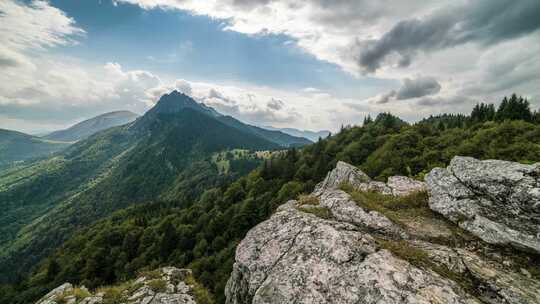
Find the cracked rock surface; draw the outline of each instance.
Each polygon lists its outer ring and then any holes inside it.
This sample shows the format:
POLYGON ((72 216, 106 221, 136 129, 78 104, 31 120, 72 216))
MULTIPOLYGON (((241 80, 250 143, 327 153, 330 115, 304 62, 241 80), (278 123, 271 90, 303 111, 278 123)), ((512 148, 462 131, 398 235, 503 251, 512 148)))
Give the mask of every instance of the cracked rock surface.
POLYGON ((186 269, 180 269, 173 267, 164 267, 149 274, 141 276, 123 287, 120 295, 115 295, 115 298, 111 298, 106 291, 101 291, 94 294, 82 286, 77 293, 72 284, 66 283, 58 287, 50 292, 35 304, 90 304, 113 303, 140 304, 197 304, 196 300, 192 292, 192 286, 185 282, 187 278, 192 276, 191 271, 186 269))
POLYGON ((468 157, 455 157, 446 169, 440 168, 433 169, 426 177, 430 196, 429 200, 430 208, 439 213, 488 243, 504 245, 511 245, 519 249, 540 253, 540 163, 529 165, 497 160, 489 160, 481 161, 468 157))
POLYGON ((403 260, 396 258, 388 251, 381 248, 370 234, 361 231, 354 225, 337 221, 320 219, 316 216, 298 210, 294 200, 283 206, 267 221, 252 229, 238 247, 233 272, 226 288, 227 303, 235 304, 246 303, 435 303, 480 303, 469 296, 455 283, 442 277, 431 271, 420 269, 403 260))
MULTIPOLYGON (((380 212, 363 208, 345 191, 338 189, 344 181, 358 191, 364 191, 366 186, 373 182, 360 170, 341 161, 312 194, 318 198, 318 203, 305 205, 297 201, 290 201, 279 207, 272 217, 249 231, 237 248, 234 266, 225 290, 227 304, 314 303, 476 303, 511 304, 540 303, 540 284, 538 278, 515 265, 511 257, 499 252, 490 245, 472 236, 462 237, 465 231, 429 210, 418 215, 418 223, 430 223, 430 235, 422 235, 422 228, 412 234, 413 226, 393 221, 399 213, 386 216, 384 207, 380 212)), ((396 183, 411 186, 391 188, 388 184, 377 182, 378 187, 366 188, 370 191, 378 191, 391 197, 425 189, 425 184, 398 178, 396 183)))

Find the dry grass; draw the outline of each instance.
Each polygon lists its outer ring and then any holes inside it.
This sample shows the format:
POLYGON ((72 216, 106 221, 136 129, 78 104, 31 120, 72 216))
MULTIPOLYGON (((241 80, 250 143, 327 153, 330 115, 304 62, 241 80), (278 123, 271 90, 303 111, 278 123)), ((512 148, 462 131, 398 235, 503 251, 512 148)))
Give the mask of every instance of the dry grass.
POLYGON ((298 198, 298 201, 299 205, 319 205, 320 202, 318 197, 312 195, 300 194, 298 198))

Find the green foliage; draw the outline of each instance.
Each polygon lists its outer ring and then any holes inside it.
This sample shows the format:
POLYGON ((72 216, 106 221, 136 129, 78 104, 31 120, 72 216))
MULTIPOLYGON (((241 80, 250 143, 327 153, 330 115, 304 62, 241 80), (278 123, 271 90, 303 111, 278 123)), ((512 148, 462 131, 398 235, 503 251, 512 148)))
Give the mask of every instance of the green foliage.
MULTIPOLYGON (((56 161, 46 160, 0 176, 0 204, 3 210, 0 216, 0 271, 3 275, 0 281, 14 281, 18 275, 24 275, 76 231, 120 209, 158 199, 172 206, 189 205, 206 189, 227 184, 255 166, 259 161, 254 158, 245 161, 239 156, 233 159, 227 172, 220 174, 211 159, 213 154, 231 150, 235 148, 255 150, 277 148, 275 144, 222 123, 206 115, 193 111, 186 110, 175 114, 157 115, 150 120, 137 121, 132 125, 112 128, 94 135, 68 148, 56 161)), ((170 249, 164 246, 161 254, 166 255, 170 249)), ((92 254, 106 256, 105 252, 98 251, 92 254)))
POLYGON ((15 131, 0 129, 0 170, 3 170, 9 167, 20 165, 30 160, 49 156, 54 153, 62 150, 69 146, 72 142, 65 142, 48 140, 15 131))
POLYGON ((148 280, 147 284, 150 288, 150 289, 156 293, 163 292, 165 292, 167 287, 166 284, 167 284, 165 280, 161 279, 154 279, 149 281, 148 280))
POLYGON ((201 304, 213 304, 214 302, 213 297, 209 291, 202 285, 197 281, 195 279, 193 276, 189 276, 185 279, 185 283, 191 286, 193 295, 195 297, 196 303, 201 304))
POLYGON ((495 119, 499 121, 506 120, 517 120, 532 121, 532 115, 529 102, 525 99, 521 97, 516 97, 518 95, 514 94, 508 99, 505 97, 501 103, 495 115, 495 119))

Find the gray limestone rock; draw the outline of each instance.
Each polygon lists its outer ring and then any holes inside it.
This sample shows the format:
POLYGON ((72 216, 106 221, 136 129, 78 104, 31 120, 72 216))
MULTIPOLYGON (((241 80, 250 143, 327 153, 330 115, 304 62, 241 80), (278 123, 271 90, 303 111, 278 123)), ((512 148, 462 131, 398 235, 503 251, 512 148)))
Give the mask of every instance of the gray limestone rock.
POLYGON ((433 169, 426 177, 430 197, 429 204, 431 209, 441 214, 486 242, 493 244, 511 245, 517 248, 540 253, 540 163, 528 165, 505 161, 493 160, 480 161, 469 157, 455 157, 446 169, 438 168, 433 169))
MULTIPOLYGON (((184 281, 192 275, 190 270, 171 267, 164 267, 154 272, 152 277, 142 276, 129 283, 129 287, 122 292, 122 299, 115 299, 127 304, 197 304, 196 300, 193 295, 191 286, 184 281)), ((49 293, 35 304, 52 304, 69 303, 74 304, 78 303, 83 304, 103 304, 107 296, 106 291, 93 294, 83 287, 80 289, 89 293, 84 296, 73 294, 74 288, 70 283, 65 283, 49 293)))

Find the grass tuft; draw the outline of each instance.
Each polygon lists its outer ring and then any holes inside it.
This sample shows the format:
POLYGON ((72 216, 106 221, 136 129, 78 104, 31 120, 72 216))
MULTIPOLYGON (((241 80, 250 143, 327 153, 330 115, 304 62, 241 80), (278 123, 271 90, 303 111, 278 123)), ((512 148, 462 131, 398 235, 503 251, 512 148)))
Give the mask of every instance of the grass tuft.
POLYGON ((333 218, 333 216, 331 212, 328 208, 324 207, 312 206, 314 207, 309 206, 311 207, 299 207, 298 210, 308 213, 314 214, 316 216, 320 218, 328 220, 333 218))
POLYGON ((299 205, 319 205, 320 202, 318 197, 311 195, 301 194, 300 196, 299 194, 298 201, 299 205))

